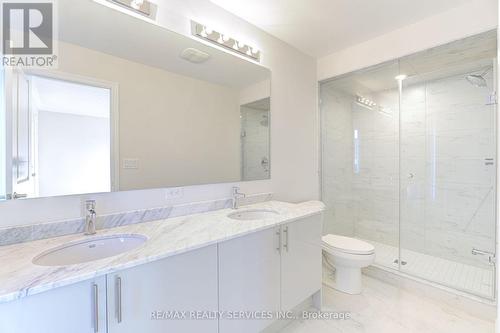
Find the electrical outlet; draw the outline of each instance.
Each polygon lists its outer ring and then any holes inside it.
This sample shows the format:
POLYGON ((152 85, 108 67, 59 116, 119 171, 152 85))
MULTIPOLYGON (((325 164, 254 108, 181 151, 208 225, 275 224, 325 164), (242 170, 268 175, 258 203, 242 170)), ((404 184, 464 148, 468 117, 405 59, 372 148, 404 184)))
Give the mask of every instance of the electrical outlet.
POLYGON ((171 188, 166 190, 166 199, 169 200, 182 198, 184 195, 184 191, 182 187, 178 187, 176 188, 171 188))
POLYGON ((139 169, 139 164, 138 166, 139 161, 138 159, 134 159, 130 158, 131 159, 123 159, 123 169, 139 169))

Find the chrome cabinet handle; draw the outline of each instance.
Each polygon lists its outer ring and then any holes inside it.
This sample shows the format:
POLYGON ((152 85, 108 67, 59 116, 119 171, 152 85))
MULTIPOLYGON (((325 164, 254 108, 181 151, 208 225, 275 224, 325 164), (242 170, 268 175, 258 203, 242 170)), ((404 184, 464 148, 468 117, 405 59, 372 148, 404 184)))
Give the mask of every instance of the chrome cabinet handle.
POLYGON ((116 278, 117 298, 116 297, 117 305, 117 322, 120 323, 122 322, 122 281, 120 277, 118 277, 116 278))
POLYGON ((94 300, 94 332, 97 333, 99 330, 99 304, 98 306, 99 301, 98 290, 98 286, 97 284, 93 284, 94 300))
POLYGON ((289 252, 289 227, 287 226, 283 228, 283 234, 284 232, 286 236, 285 237, 285 244, 283 246, 286 250, 286 252, 289 252))
POLYGON ((279 253, 281 253, 282 239, 281 231, 282 230, 278 229, 276 230, 276 234, 278 238, 278 245, 276 249, 279 253))

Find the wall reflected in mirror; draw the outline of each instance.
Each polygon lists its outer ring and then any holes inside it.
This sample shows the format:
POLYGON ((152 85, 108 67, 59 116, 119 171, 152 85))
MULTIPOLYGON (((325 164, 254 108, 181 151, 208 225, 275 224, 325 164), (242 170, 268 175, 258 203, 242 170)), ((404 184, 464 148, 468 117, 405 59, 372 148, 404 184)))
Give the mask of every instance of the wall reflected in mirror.
POLYGON ((54 70, 35 70, 3 68, 1 84, 2 108, 0 123, 5 134, 0 137, 0 198, 15 199, 180 186, 265 179, 270 178, 271 162, 269 145, 270 137, 270 72, 261 66, 226 52, 91 1, 77 0, 59 3, 58 69, 54 70), (88 17, 94 18, 89 26, 88 17))
POLYGON ((270 178, 270 154, 269 150, 270 98, 266 98, 261 100, 255 101, 241 106, 241 142, 242 162, 241 160, 242 174, 241 179, 245 181, 265 179, 270 178))

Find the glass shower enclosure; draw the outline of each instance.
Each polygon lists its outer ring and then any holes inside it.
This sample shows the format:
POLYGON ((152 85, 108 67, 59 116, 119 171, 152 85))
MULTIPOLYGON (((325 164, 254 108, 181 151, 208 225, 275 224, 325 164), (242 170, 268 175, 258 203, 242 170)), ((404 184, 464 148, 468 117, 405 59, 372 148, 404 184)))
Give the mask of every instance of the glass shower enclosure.
POLYGON ((322 198, 326 205, 324 232, 354 237, 368 241, 376 247, 376 266, 403 273, 480 297, 494 299, 495 292, 496 178, 496 33, 492 31, 428 50, 390 62, 322 82, 320 86, 320 102, 322 142, 322 174, 321 178, 322 198))

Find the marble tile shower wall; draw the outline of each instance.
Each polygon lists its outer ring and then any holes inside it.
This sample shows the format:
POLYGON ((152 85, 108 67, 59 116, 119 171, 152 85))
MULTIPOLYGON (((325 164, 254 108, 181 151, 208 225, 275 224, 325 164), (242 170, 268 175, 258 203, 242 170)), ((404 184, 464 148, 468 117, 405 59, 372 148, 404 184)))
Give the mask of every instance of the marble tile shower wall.
MULTIPOLYGON (((471 255, 472 248, 494 252, 495 242, 495 192, 496 173, 494 164, 488 165, 488 159, 496 159, 495 128, 495 106, 488 103, 488 97, 491 92, 490 88, 474 87, 465 80, 465 75, 457 75, 449 78, 432 81, 424 85, 405 88, 402 100, 401 173, 401 187, 403 191, 401 206, 401 243, 404 248, 425 252, 448 259, 480 266, 487 266, 485 257, 471 255)), ((493 87, 493 75, 487 77, 488 87, 493 87)))
MULTIPOLYGON (((406 249, 483 267, 487 266, 485 258, 470 254, 473 247, 489 251, 494 251, 495 217, 495 165, 485 165, 485 159, 495 158, 494 106, 487 104, 489 89, 472 87, 465 79, 464 74, 404 88, 400 113, 398 111, 398 90, 383 91, 368 97, 383 106, 383 110, 370 110, 355 103, 353 96, 329 89, 322 89, 323 143, 323 200, 327 205, 325 231, 368 239, 399 247, 399 227, 401 229, 402 258, 406 249), (401 117, 401 137, 399 133, 399 113, 401 117), (401 140, 401 156, 399 156, 399 140, 401 140), (401 200, 398 194, 400 184, 401 200)), ((492 87, 492 77, 488 77, 488 86, 492 87)))
POLYGON ((355 103, 352 108, 353 126, 353 131, 357 131, 358 140, 357 147, 359 158, 359 166, 354 170, 353 187, 353 192, 356 199, 356 206, 355 233, 358 237, 371 239, 394 246, 399 246, 399 232, 398 185, 399 171, 398 126, 399 118, 398 107, 399 99, 397 90, 389 90, 366 96, 385 108, 381 110, 370 110, 355 103))
POLYGON ((397 110, 398 96, 396 91, 389 91, 373 96, 364 96, 374 100, 376 99, 385 106, 384 112, 375 112, 355 103, 352 95, 326 88, 322 92, 321 99, 323 134, 323 193, 322 200, 326 203, 325 220, 325 232, 376 240, 383 243, 398 246, 398 204, 397 189, 398 183, 397 110))
POLYGON ((355 198, 352 193, 353 165, 353 129, 351 109, 352 105, 352 96, 339 92, 322 85, 321 90, 322 139, 323 152, 322 157, 322 200, 326 206, 324 213, 325 218, 324 229, 325 234, 331 233, 349 236, 354 236, 355 210, 355 198))
POLYGON ((242 147, 242 179, 247 181, 265 179, 269 178, 270 172, 269 136, 269 111, 242 107, 241 113, 242 119, 243 142, 242 147))

